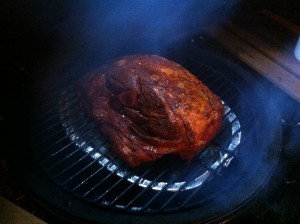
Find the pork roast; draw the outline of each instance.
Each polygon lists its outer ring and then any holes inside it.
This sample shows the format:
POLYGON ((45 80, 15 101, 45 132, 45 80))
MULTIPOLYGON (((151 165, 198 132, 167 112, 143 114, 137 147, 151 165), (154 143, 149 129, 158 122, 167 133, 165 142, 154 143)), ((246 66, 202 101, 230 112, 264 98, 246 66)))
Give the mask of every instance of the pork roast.
POLYGON ((134 167, 146 162, 154 161, 166 154, 177 154, 183 159, 190 159, 209 144, 221 127, 221 123, 224 112, 224 108, 220 99, 192 74, 180 65, 160 56, 154 55, 129 55, 107 63, 82 77, 76 85, 77 93, 82 109, 92 120, 100 125, 102 133, 106 136, 116 154, 130 166, 134 167))

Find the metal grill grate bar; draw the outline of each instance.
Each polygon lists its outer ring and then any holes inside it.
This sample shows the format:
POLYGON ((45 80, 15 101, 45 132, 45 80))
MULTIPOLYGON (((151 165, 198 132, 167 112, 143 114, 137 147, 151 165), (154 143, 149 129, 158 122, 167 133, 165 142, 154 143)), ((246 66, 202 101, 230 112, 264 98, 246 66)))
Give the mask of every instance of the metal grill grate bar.
MULTIPOLYGON (((110 205, 115 204, 117 200, 123 195, 127 192, 133 187, 134 187, 136 183, 140 181, 149 173, 159 167, 164 163, 164 160, 162 159, 155 164, 154 165, 154 166, 147 169, 141 174, 125 189, 110 202, 107 204, 110 205)), ((126 180, 127 177, 134 175, 134 171, 130 172, 129 172, 117 181, 114 185, 110 187, 109 191, 107 191, 96 200, 98 201, 106 194, 114 188, 117 187, 118 184, 121 184, 122 181, 126 180)), ((154 184, 156 180, 157 180, 170 170, 172 170, 173 166, 172 166, 157 175, 157 179, 156 179, 152 181, 153 183, 154 184)), ((150 184, 145 190, 149 189, 151 188, 150 184)))
MULTIPOLYGON (((58 112, 62 112, 67 111, 68 108, 73 107, 73 106, 78 104, 78 101, 76 97, 75 93, 71 92, 68 93, 72 97, 65 96, 62 102, 58 102, 60 97, 61 98, 67 94, 67 93, 63 94, 56 93, 57 96, 52 96, 50 100, 44 99, 42 100, 47 102, 46 104, 42 104, 38 110, 32 112, 37 115, 33 118, 33 124, 36 124, 35 130, 44 130, 40 127, 46 126, 44 125, 49 124, 54 125, 53 122, 58 116, 58 112), (64 103, 65 107, 62 111, 59 109, 61 104, 63 104, 64 103)), ((39 134, 40 132, 36 133, 39 134)), ((71 88, 70 91, 72 90, 71 88)))
POLYGON ((57 105, 58 99, 61 96, 66 95, 66 99, 69 100, 76 97, 74 94, 73 89, 73 85, 69 86, 67 86, 61 90, 62 89, 57 89, 54 91, 48 94, 40 99, 39 102, 36 102, 37 105, 36 106, 32 112, 36 115, 33 119, 34 123, 39 123, 39 121, 43 120, 44 117, 49 117, 51 113, 56 113, 57 107, 53 106, 56 105, 57 105), (48 102, 45 104, 40 102, 48 102))
POLYGON ((86 198, 86 199, 94 202, 93 198, 92 200, 87 198, 86 197, 89 194, 100 184, 98 181, 102 182, 101 183, 109 177, 105 176, 103 179, 103 177, 96 182, 91 183, 91 186, 87 187, 87 189, 83 190, 85 189, 79 190, 79 188, 89 180, 106 168, 108 165, 113 164, 112 162, 116 159, 114 159, 110 162, 109 162, 103 166, 102 166, 90 176, 83 181, 85 182, 79 183, 81 184, 77 186, 72 190, 80 191, 80 196, 86 198))
MULTIPOLYGON (((68 108, 73 107, 73 106, 78 104, 78 102, 77 98, 73 98, 71 101, 65 102, 65 106, 64 110, 59 111, 59 104, 47 104, 51 107, 50 108, 48 111, 51 115, 46 116, 42 116, 40 117, 40 121, 37 120, 34 122, 40 126, 35 127, 37 131, 38 129, 44 125, 50 123, 52 123, 53 120, 56 119, 56 118, 59 113, 56 112, 64 113, 62 112, 67 111, 68 108)), ((79 110, 79 107, 78 108, 79 110)))
MULTIPOLYGON (((74 142, 68 140, 70 139, 66 136, 62 138, 61 138, 51 145, 44 150, 39 152, 37 155, 40 158, 41 162, 45 162, 48 159, 70 146, 73 145, 74 142), (63 141, 68 141, 60 148, 55 148, 63 141), (51 153, 52 149, 55 152, 51 153), (48 155, 46 154, 47 152, 48 154, 48 155)), ((80 139, 84 138, 84 136, 86 136, 90 133, 94 131, 93 127, 91 127, 88 131, 84 133, 80 139)), ((82 129, 92 124, 86 122, 77 130, 82 130, 82 129)))
MULTIPOLYGON (((159 211, 165 210, 168 204, 176 197, 177 197, 182 190, 186 186, 188 182, 192 180, 196 177, 197 177, 198 174, 195 174, 191 177, 181 186, 179 191, 177 191, 166 200, 159 209, 159 211)), ((212 171, 208 170, 206 174, 210 176, 210 178, 212 178, 215 174, 216 171, 212 171)), ((195 189, 199 190, 203 187, 203 184, 197 188, 195 189)), ((209 181, 210 179, 206 178, 203 183, 209 181)))
MULTIPOLYGON (((149 170, 146 170, 143 174, 139 176, 139 178, 135 180, 135 181, 130 184, 130 186, 125 189, 112 200, 108 205, 111 206, 117 203, 118 200, 131 189, 133 188, 131 187, 134 187, 137 182, 138 184, 138 181, 142 180, 147 174, 151 172, 151 169, 147 169, 149 170)), ((118 182, 118 184, 122 183, 120 181, 124 181, 123 177, 122 179, 118 182)), ((102 198, 98 198, 99 201, 102 198)), ((113 186, 114 187, 117 185, 113 186)), ((124 178, 126 178, 125 176, 124 178)))
MULTIPOLYGON (((108 174, 97 183, 86 192, 83 196, 83 197, 87 197, 87 194, 88 196, 91 192, 93 190, 99 186, 105 181, 113 175, 117 173, 116 172, 122 168, 122 165, 120 165, 115 171, 108 174)), ((92 201, 95 202, 98 200, 93 197, 92 201)), ((113 165, 113 163, 109 163, 107 166, 111 164, 113 165)))
MULTIPOLYGON (((72 187, 72 191, 73 191, 78 194, 77 191, 80 191, 79 188, 82 187, 83 184, 87 183, 87 181, 94 177, 96 175, 104 169, 109 163, 105 165, 100 167, 94 172, 83 180, 82 182, 78 183, 78 185, 73 188, 72 187)), ((93 188, 87 188, 90 190, 84 192, 84 194, 82 191, 79 195, 82 197, 87 194, 93 190, 93 188)), ((97 161, 99 162, 99 160, 105 158, 105 155, 101 156, 97 161)))
POLYGON ((152 183, 145 188, 141 191, 134 197, 132 199, 128 204, 124 206, 124 210, 130 210, 130 206, 142 195, 146 193, 147 191, 151 189, 152 186, 154 186, 155 182, 159 180, 158 179, 162 177, 167 171, 168 170, 166 170, 162 172, 156 176, 157 177, 153 179, 152 183))
MULTIPOLYGON (((65 134, 65 129, 67 129, 71 127, 72 125, 72 123, 78 123, 82 121, 84 119, 83 114, 80 110, 78 114, 76 116, 76 119, 73 120, 71 124, 67 125, 63 128, 62 127, 61 121, 60 121, 57 119, 59 121, 53 122, 55 124, 48 126, 48 127, 41 130, 40 131, 40 132, 35 135, 35 139, 36 138, 42 137, 40 143, 39 141, 39 145, 43 145, 44 144, 48 145, 47 141, 53 142, 52 141, 54 140, 51 140, 57 138, 56 136, 66 135, 65 134)), ((38 147, 37 143, 33 146, 38 147)), ((75 116, 70 116, 69 119, 70 119, 75 116)))
MULTIPOLYGON (((55 176, 54 175, 55 180, 57 177, 70 169, 78 163, 83 159, 88 156, 91 156, 88 153, 86 154, 74 163, 73 164, 69 164, 68 166, 55 176)), ((66 157, 65 157, 61 160, 57 162, 54 166, 51 167, 47 170, 49 171, 55 167, 56 166, 64 162, 71 156, 77 152, 83 149, 83 146, 79 147, 77 147, 79 148, 75 150, 66 157)), ((99 137, 96 137, 89 142, 87 142, 87 144, 94 140, 98 138, 99 137)))

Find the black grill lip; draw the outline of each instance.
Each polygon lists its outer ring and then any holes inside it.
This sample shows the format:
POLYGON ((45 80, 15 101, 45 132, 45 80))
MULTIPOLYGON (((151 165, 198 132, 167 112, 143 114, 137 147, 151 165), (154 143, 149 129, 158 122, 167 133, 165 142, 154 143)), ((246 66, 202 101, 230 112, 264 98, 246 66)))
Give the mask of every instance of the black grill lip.
MULTIPOLYGON (((267 102, 267 95, 263 88, 259 84, 253 92, 261 101, 256 107, 260 108, 261 114, 255 115, 255 121, 257 119, 267 125, 263 127, 260 132, 264 133, 268 132, 271 136, 277 137, 268 139, 265 144, 270 144, 269 149, 264 154, 258 150, 258 156, 259 160, 254 160, 251 155, 249 159, 253 162, 254 170, 258 167, 259 161, 268 158, 268 162, 265 168, 254 177, 256 183, 250 183, 242 177, 238 184, 230 190, 222 188, 218 189, 213 188, 218 184, 223 184, 233 186, 231 181, 224 179, 237 165, 234 161, 227 169, 221 172, 219 176, 208 183, 206 187, 202 189, 204 193, 199 195, 203 197, 193 206, 188 209, 183 209, 175 211, 168 210, 166 213, 155 213, 150 212, 151 216, 146 216, 147 212, 137 216, 128 214, 127 212, 113 211, 104 207, 93 206, 91 203, 87 203, 70 194, 56 182, 49 181, 47 174, 45 177, 45 171, 38 169, 41 167, 37 164, 37 159, 33 159, 36 151, 33 151, 32 157, 28 158, 27 154, 23 155, 27 160, 24 167, 28 167, 28 165, 38 173, 35 177, 29 177, 24 172, 24 182, 28 187, 30 192, 35 192, 33 197, 37 198, 41 201, 43 205, 57 214, 61 215, 78 223, 82 219, 91 221, 96 220, 103 220, 104 224, 113 221, 118 222, 121 220, 125 222, 137 223, 141 222, 154 223, 162 219, 168 223, 195 222, 208 222, 213 220, 220 219, 233 213, 255 196, 267 181, 272 173, 274 168, 278 161, 281 143, 281 129, 278 125, 279 116, 276 112, 271 116, 267 117, 259 115, 265 115, 266 109, 261 102, 267 102), (37 183, 36 179, 43 179, 42 182, 47 183, 44 188, 52 189, 52 193, 47 195, 40 189, 42 184, 38 187, 33 183, 37 183), (226 191, 228 202, 225 204, 230 204, 230 208, 221 205, 223 202, 220 196, 226 191), (61 194, 65 200, 70 200, 72 203, 66 208, 61 208, 61 194), (239 200, 234 199, 234 191, 239 191, 242 196, 239 200), (239 185, 247 183, 250 186, 247 191, 239 185), (32 161, 34 168, 29 165, 27 161, 32 161)), ((214 64, 218 57, 213 54, 213 58, 205 56, 199 60, 209 65, 211 61, 215 70, 222 71, 230 66, 232 68, 245 70, 229 62, 222 63, 221 70, 218 64, 214 64)), ((237 84, 239 83, 239 78, 234 77, 227 73, 223 75, 223 71, 222 75, 229 79, 236 88, 241 92, 244 88, 237 84)), ((241 73, 242 79, 242 86, 246 86, 254 80, 241 73)), ((249 132, 247 137, 243 135, 243 138, 250 139, 258 137, 256 132, 249 132)), ((247 165, 244 154, 238 154, 237 157, 242 163, 237 166, 242 165, 244 161, 247 165)), ((276 108, 270 104, 268 110, 276 111, 276 108)), ((19 164, 25 163, 21 160, 18 160, 19 164)), ((59 120, 58 116, 52 120, 59 120)), ((247 122, 243 118, 241 122, 247 122)), ((247 140, 246 143, 252 144, 247 140)), ((39 146, 35 144, 38 150, 39 146)), ((37 140, 33 137, 33 141, 37 140)), ((254 147, 258 146, 251 144, 254 147)), ((229 178, 234 180, 234 177, 229 178)), ((42 125, 42 128, 46 127, 42 125)))
MULTIPOLYGON (((41 150, 36 151, 37 157, 41 165, 51 178, 59 185, 68 191, 89 202, 107 208, 118 211, 122 210, 131 213, 160 213, 183 210, 196 205, 190 202, 193 196, 199 194, 201 188, 215 176, 220 173, 223 167, 228 167, 238 151, 241 140, 243 126, 239 120, 238 115, 226 104, 227 102, 234 106, 232 92, 237 91, 231 83, 225 82, 220 74, 204 64, 187 61, 185 65, 197 69, 191 72, 197 74, 200 80, 214 90, 223 89, 221 97, 226 101, 224 104, 226 109, 221 132, 218 143, 218 136, 210 145, 206 150, 198 155, 199 159, 192 163, 188 164, 181 164, 181 169, 180 174, 190 169, 194 170, 192 177, 176 180, 177 176, 171 173, 176 171, 177 166, 166 167, 163 171, 156 171, 156 175, 152 179, 146 176, 158 165, 151 166, 141 173, 141 176, 132 171, 128 170, 123 163, 109 153, 109 149, 94 123, 88 119, 80 109, 79 103, 76 98, 75 88, 71 84, 62 90, 58 90, 54 98, 58 102, 52 101, 58 113, 47 119, 40 117, 43 123, 47 124, 50 121, 55 120, 55 125, 62 126, 61 139, 54 138, 53 144, 41 150), (101 165, 88 176, 78 179, 78 184, 74 183, 75 179, 96 162, 101 165), (75 170, 71 176, 64 176, 72 171, 73 167, 85 160, 87 156, 95 160, 88 163, 80 170, 75 170), (120 192, 113 198, 109 200, 104 197, 127 181, 129 186, 124 185, 124 190, 120 192), (120 200, 126 196, 126 194, 138 186, 137 194, 127 201, 120 204, 120 200), (106 181, 110 180, 114 176, 115 180, 101 193, 96 193, 106 181), (156 191, 151 198, 144 200, 141 205, 137 204, 143 197, 151 191, 156 191), (68 163, 69 158, 81 153, 83 155, 76 161, 70 160, 74 163, 68 163), (180 199, 182 192, 192 190, 198 188, 185 198, 180 199), (167 192, 174 192, 166 200, 162 199, 167 192), (165 180, 159 180, 164 176, 170 173, 173 175, 165 180), (103 173, 92 184, 90 183, 99 173, 103 173), (60 142, 68 138, 69 142, 60 146, 60 142), (181 200, 178 206, 171 206, 176 200, 181 200), (99 141, 101 145, 94 144, 93 140, 99 141), (69 181, 72 181, 73 188, 69 188, 69 181), (231 137, 227 136, 225 140, 222 135, 226 136, 227 131, 231 137), (46 165, 48 161, 55 161, 50 165, 46 165), (230 84, 232 88, 224 88, 230 84), (70 151, 69 154, 64 155, 66 151, 70 151), (60 158, 60 153, 65 156, 60 158), (57 171, 57 166, 61 169, 57 171), (160 201, 157 206, 157 201, 160 201)), ((251 122, 254 116, 247 116, 248 120, 246 124, 251 122)), ((243 135, 247 136, 247 132, 243 130, 243 135)), ((47 140, 52 138, 46 136, 47 140)), ((44 112, 46 115, 51 113, 44 112)))

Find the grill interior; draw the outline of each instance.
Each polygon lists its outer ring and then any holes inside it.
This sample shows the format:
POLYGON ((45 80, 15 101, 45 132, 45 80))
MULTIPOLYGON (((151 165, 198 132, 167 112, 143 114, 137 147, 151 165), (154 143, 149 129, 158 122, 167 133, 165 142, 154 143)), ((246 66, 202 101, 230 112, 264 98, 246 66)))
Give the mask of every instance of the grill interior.
POLYGON ((147 164, 137 168, 130 169, 111 153, 109 145, 101 134, 96 124, 89 120, 81 110, 76 97, 73 84, 57 88, 39 101, 44 103, 35 111, 36 115, 33 122, 35 126, 32 130, 40 130, 33 133, 34 151, 37 160, 49 177, 61 187, 79 198, 102 208, 118 211, 124 211, 132 213, 161 213, 174 212, 199 206, 203 202, 202 195, 206 192, 205 187, 208 182, 220 174, 222 170, 228 168, 242 150, 248 150, 243 147, 247 138, 257 127, 254 117, 255 112, 247 98, 240 89, 223 74, 197 60, 190 59, 180 63, 195 75, 221 98, 226 108, 226 113, 223 120, 221 131, 206 149, 201 152, 190 162, 183 161, 174 156, 166 156, 156 162, 147 164))
MULTIPOLYGON (((227 107, 227 111, 223 121, 222 131, 205 150, 198 154, 194 160, 189 163, 183 161, 174 156, 167 156, 154 163, 147 164, 135 169, 129 169, 109 152, 109 146, 99 132, 98 127, 81 112, 72 86, 81 70, 90 71, 94 64, 86 64, 81 60, 68 66, 57 74, 50 73, 51 77, 44 76, 40 82, 32 83, 33 88, 24 93, 24 99, 20 105, 15 103, 17 110, 12 114, 13 127, 19 127, 19 131, 12 130, 7 147, 10 151, 10 158, 27 193, 40 204, 56 216, 73 223, 173 223, 204 223, 223 219, 238 211, 257 195, 270 178, 278 161, 281 147, 281 134, 280 118, 275 106, 269 99, 267 92, 249 69, 228 56, 224 57, 217 51, 205 48, 209 43, 201 44, 197 36, 183 44, 179 43, 176 49, 172 48, 165 57, 182 65, 194 74, 219 96, 227 107)), ((125 54, 144 53, 149 51, 133 49, 125 54)))

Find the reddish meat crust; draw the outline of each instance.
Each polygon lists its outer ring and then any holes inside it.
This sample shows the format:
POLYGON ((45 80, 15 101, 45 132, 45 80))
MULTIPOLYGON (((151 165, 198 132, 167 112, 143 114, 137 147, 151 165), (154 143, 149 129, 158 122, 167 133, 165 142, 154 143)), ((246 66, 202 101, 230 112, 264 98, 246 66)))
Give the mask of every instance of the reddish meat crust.
POLYGON ((129 166, 134 167, 146 162, 154 161, 166 154, 177 154, 184 159, 190 159, 207 145, 220 129, 222 118, 224 114, 224 108, 219 97, 214 94, 201 82, 193 75, 177 63, 171 61, 156 55, 132 55, 120 58, 106 64, 84 76, 77 84, 77 93, 83 110, 96 122, 100 124, 103 132, 109 140, 113 149, 129 166))

